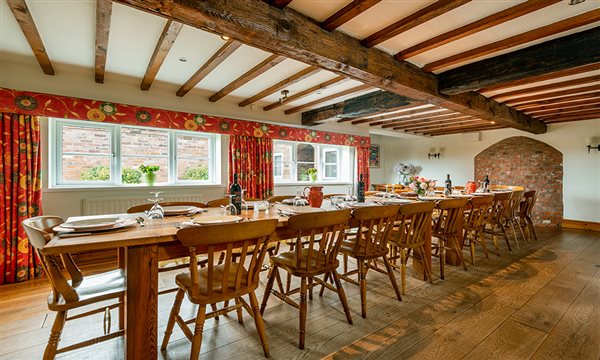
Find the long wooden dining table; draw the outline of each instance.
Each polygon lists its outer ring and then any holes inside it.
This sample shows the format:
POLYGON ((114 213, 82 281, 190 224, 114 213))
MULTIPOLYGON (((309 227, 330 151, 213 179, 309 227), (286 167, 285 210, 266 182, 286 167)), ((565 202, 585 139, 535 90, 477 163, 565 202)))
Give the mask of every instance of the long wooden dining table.
MULTIPOLYGON (((179 243, 176 236, 179 224, 191 219, 186 216, 170 216, 156 222, 146 222, 143 227, 139 224, 119 231, 104 232, 78 236, 61 238, 57 236, 44 247, 43 253, 53 255, 71 253, 101 251, 111 249, 120 249, 119 266, 126 270, 125 327, 125 355, 127 359, 157 359, 158 317, 158 265, 159 261, 189 256, 189 250, 179 243)), ((279 214, 276 205, 267 211, 244 210, 241 215, 246 220, 256 220, 277 218, 279 221, 273 241, 292 238, 296 235, 288 226, 287 217, 279 214)), ((430 226, 426 235, 425 260, 431 264, 431 229, 430 226)), ((205 214, 222 215, 224 210, 220 208, 211 208, 205 214)), ((416 276, 423 278, 422 267, 417 261, 415 268, 416 276)), ((96 218, 99 216, 69 218, 68 221, 96 218)), ((136 217, 141 214, 117 214, 124 217, 136 217)), ((336 209, 324 206, 324 211, 336 209)), ((114 217, 115 213, 106 216, 114 217)), ((207 215, 201 214, 196 216, 200 217, 207 215)), ((228 225, 224 224, 224 232, 228 225)))

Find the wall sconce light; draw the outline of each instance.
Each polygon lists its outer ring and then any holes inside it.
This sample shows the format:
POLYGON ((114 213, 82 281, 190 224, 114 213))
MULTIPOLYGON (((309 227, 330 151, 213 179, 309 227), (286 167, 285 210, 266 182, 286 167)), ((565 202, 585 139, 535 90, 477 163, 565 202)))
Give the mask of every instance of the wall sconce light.
POLYGON ((282 90, 281 92, 282 96, 278 99, 280 103, 282 103, 286 100, 287 100, 289 92, 289 90, 282 90))
POLYGON ((586 146, 588 150, 588 153, 590 153, 592 149, 594 149, 600 151, 600 144, 593 146, 593 138, 588 137, 587 139, 586 137, 586 142, 588 145, 586 146))
POLYGON ((441 149, 439 148, 433 148, 432 147, 431 152, 428 153, 428 159, 435 158, 441 158, 441 149))

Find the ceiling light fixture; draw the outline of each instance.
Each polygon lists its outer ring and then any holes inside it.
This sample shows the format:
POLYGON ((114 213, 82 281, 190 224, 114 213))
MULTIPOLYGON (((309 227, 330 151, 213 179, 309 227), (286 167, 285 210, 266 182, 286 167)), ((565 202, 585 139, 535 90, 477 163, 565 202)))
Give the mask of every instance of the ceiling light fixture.
POLYGON ((283 90, 281 91, 282 97, 279 98, 279 102, 282 103, 288 98, 289 90, 283 90))
POLYGON ((586 0, 570 0, 569 3, 569 5, 576 5, 584 2, 586 0))
POLYGON ((491 124, 495 124, 495 121, 491 121, 491 124))
POLYGON ((226 41, 230 40, 231 38, 229 36, 221 35, 221 38, 226 41))
POLYGON ((178 61, 183 62, 187 62, 187 58, 183 57, 179 57, 178 60, 178 61))

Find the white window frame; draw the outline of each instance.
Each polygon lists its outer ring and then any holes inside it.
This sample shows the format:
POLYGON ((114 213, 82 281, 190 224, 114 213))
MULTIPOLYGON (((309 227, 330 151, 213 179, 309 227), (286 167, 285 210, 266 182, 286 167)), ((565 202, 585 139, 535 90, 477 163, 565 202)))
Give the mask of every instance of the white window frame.
MULTIPOLYGON (((352 148, 344 146, 305 142, 301 142, 282 140, 274 140, 274 145, 279 142, 280 143, 290 144, 292 147, 292 158, 290 162, 291 174, 291 179, 283 181, 283 177, 274 177, 275 184, 279 185, 302 184, 309 184, 311 180, 303 181, 298 180, 297 175, 298 164, 307 163, 313 163, 304 161, 301 162, 297 161, 297 146, 303 144, 314 146, 315 152, 315 166, 318 170, 317 175, 317 182, 322 183, 352 183, 352 177, 353 167, 349 160, 355 155, 352 148), (325 165, 337 165, 337 177, 325 177, 325 165), (325 152, 336 151, 337 163, 325 163, 325 152), (348 161, 348 165, 343 163, 348 161)), ((278 152, 273 152, 273 166, 275 166, 275 154, 281 154, 278 152)))
POLYGON ((274 179, 277 179, 282 180, 283 178, 283 153, 279 152, 275 153, 273 153, 273 173, 274 179), (280 173, 281 174, 277 175, 275 170, 278 163, 280 167, 280 173), (276 160, 276 157, 280 157, 280 160, 276 160))
POLYGON ((219 173, 220 169, 219 164, 220 158, 217 152, 217 148, 220 144, 220 135, 216 134, 137 126, 99 123, 79 120, 49 118, 49 188, 124 187, 143 187, 148 185, 143 183, 137 184, 124 184, 121 180, 121 128, 137 128, 163 131, 168 134, 168 152, 167 156, 169 167, 167 183, 157 183, 158 186, 193 185, 216 185, 220 180, 219 173), (109 129, 111 133, 111 157, 110 161, 111 181, 63 181, 62 176, 62 126, 68 126, 109 129), (208 157, 209 169, 209 179, 201 181, 197 180, 177 180, 177 135, 190 136, 209 139, 208 157))
POLYGON ((340 150, 336 147, 322 146, 321 151, 323 163, 322 164, 323 180, 335 180, 335 181, 339 180, 340 174, 340 150), (336 177, 327 177, 325 170, 327 166, 336 166, 336 177), (326 153, 334 152, 336 155, 336 162, 332 163, 326 162, 326 153))

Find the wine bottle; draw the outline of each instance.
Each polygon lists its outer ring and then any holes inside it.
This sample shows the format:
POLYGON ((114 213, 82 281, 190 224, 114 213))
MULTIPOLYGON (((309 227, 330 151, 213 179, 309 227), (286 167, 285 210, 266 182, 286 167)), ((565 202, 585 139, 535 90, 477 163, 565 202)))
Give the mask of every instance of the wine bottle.
POLYGON ((450 174, 447 174, 447 177, 445 181, 445 189, 444 193, 447 195, 451 194, 452 192, 452 182, 450 178, 450 174))
POLYGON ((238 174, 234 173, 233 179, 234 178, 233 182, 230 187, 230 202, 232 206, 231 209, 231 214, 234 215, 240 214, 242 209, 241 187, 238 182, 238 174))
POLYGON ((488 175, 486 175, 484 180, 483 183, 483 187, 485 192, 489 192, 490 182, 488 175))
POLYGON ((357 201, 363 203, 361 202, 365 202, 365 184, 363 180, 363 176, 361 173, 359 176, 359 180, 357 186, 357 201))

